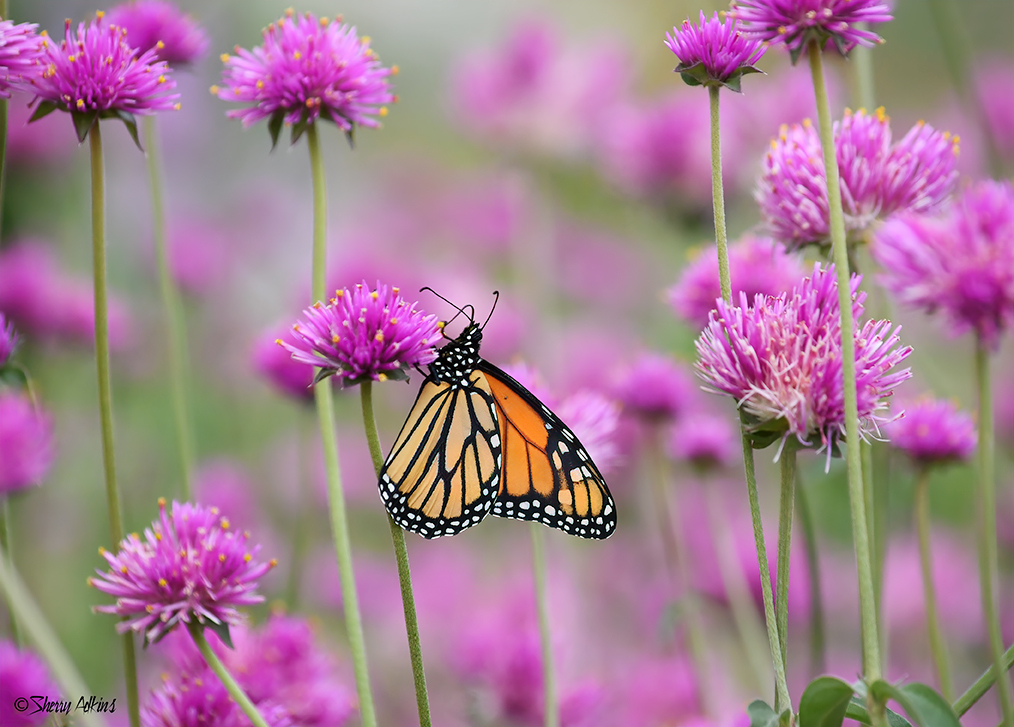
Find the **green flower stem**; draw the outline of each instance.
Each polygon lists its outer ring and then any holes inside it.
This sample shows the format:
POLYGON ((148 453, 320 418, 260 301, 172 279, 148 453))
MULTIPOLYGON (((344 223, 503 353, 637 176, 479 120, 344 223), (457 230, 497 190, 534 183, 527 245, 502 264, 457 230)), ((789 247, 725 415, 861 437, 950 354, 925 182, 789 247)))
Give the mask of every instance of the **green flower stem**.
POLYGON ((217 676, 232 698, 255 727, 268 727, 268 723, 249 697, 238 684, 212 649, 204 636, 204 626, 192 621, 187 627, 197 647, 207 664, 217 676))
POLYGON ((180 293, 171 273, 168 257, 163 201, 162 178, 160 168, 160 154, 154 116, 148 116, 143 119, 143 130, 147 161, 152 208, 152 219, 159 284, 167 333, 168 365, 182 478, 182 493, 185 500, 192 498, 191 485, 194 457, 194 445, 187 392, 187 342, 185 321, 180 293))
POLYGON ((731 302, 731 279, 729 273, 729 268, 722 171, 720 133, 719 98, 719 86, 709 86, 710 110, 710 128, 712 171, 713 203, 716 239, 719 263, 721 293, 725 302, 731 302))
MULTIPOLYGON (((859 45, 850 52, 849 59, 854 72, 855 98, 860 108, 864 108, 871 112, 876 108, 875 93, 875 81, 873 65, 873 49, 859 45)), ((866 23, 857 24, 857 29, 868 30, 870 26, 866 23)))
MULTIPOLYGON (((314 393, 323 445, 332 531, 338 564, 348 640, 354 669, 362 723, 364 727, 376 727, 376 718, 367 665, 365 643, 353 571, 347 517, 339 463, 331 381, 325 380, 315 386, 314 393)), ((306 132, 311 164, 313 188, 313 250, 312 295, 315 301, 325 300, 326 250, 326 184, 322 157, 319 145, 316 124, 310 124, 306 132)))
MULTIPOLYGON (((420 727, 431 727, 431 719, 428 695, 417 616, 407 550, 403 529, 388 515, 388 520, 396 556, 410 656, 413 673, 420 727)), ((383 457, 376 423, 372 398, 372 381, 366 380, 360 384, 361 401, 364 426, 369 448, 375 471, 378 477, 383 466, 383 457)))
POLYGON ((791 438, 787 438, 780 455, 780 500, 776 589, 776 615, 779 637, 779 643, 783 664, 787 664, 788 600, 790 565, 791 535, 794 512, 794 503, 796 472, 796 442, 791 438))
POLYGON ((874 475, 873 460, 873 445, 866 441, 860 443, 860 455, 863 486, 864 506, 868 535, 868 539, 871 556, 871 568, 873 584, 874 604, 880 638, 880 648, 883 662, 885 656, 887 636, 886 630, 881 621, 883 557, 887 553, 880 540, 880 534, 877 528, 878 518, 877 501, 878 489, 874 475))
MULTIPOLYGON (((63 695, 70 699, 92 693, 88 688, 52 628, 47 622, 15 568, 7 552, 0 547, 0 588, 12 614, 16 615, 26 636, 37 652, 46 662, 63 695)), ((75 722, 79 721, 88 727, 104 727, 105 722, 97 713, 75 712, 75 722)))
MULTIPOLYGON (((817 107, 823 159, 826 171, 833 259, 836 267, 841 326, 847 466, 853 537, 857 563, 863 652, 863 673, 867 682, 871 683, 881 678, 881 660, 868 528, 866 518, 860 447, 855 361, 855 340, 848 254, 843 215, 838 167, 832 133, 832 125, 822 63, 821 49, 816 42, 811 42, 808 51, 817 107)), ((883 714, 879 705, 871 705, 871 715, 876 722, 883 714)))
POLYGON ((914 501, 926 615, 929 640, 934 667, 936 671, 941 694, 949 701, 953 699, 953 693, 946 645, 940 625, 933 576, 932 559, 930 539, 929 468, 921 467, 917 476, 914 501))
POLYGON ((792 709, 786 678, 785 665, 780 646, 780 640, 770 579, 770 572, 759 502, 752 446, 748 437, 745 433, 742 438, 745 475, 754 533, 759 569, 763 603, 776 689, 775 710, 779 714, 786 709, 792 709))
MULTIPOLYGON (((986 694, 996 681, 996 676, 993 668, 991 665, 952 705, 955 712, 958 717, 962 716, 977 703, 980 698, 986 694)), ((1009 671, 1014 665, 1014 644, 1003 653, 1002 667, 1004 672, 1009 671)))
MULTIPOLYGON (((6 496, 0 497, 0 547, 6 554, 7 564, 11 571, 16 570, 11 543, 12 538, 10 532, 12 523, 10 503, 12 494, 8 492, 6 496)), ((9 625, 11 641, 21 647, 22 641, 17 622, 17 618, 12 608, 9 612, 9 625)))
MULTIPOLYGON (((123 538, 123 529, 121 517, 120 496, 116 481, 109 343, 106 266, 104 167, 100 125, 97 120, 89 133, 91 170, 95 340, 102 445, 111 545, 114 549, 123 538)), ((131 726, 138 727, 140 721, 135 649, 132 631, 122 635, 124 665, 128 710, 131 726)))
POLYGON ((998 571, 994 446, 994 427, 989 352, 985 343, 980 336, 977 340, 975 363, 978 391, 978 458, 979 507, 978 546, 980 585, 983 613, 986 619, 995 680, 998 685, 998 695, 1004 727, 1014 727, 1014 707, 1010 680, 1004 675, 1002 634, 995 601, 997 589, 998 571))
POLYGON ((811 676, 816 676, 825 672, 826 666, 826 647, 825 624, 821 584, 821 574, 818 553, 817 535, 811 506, 805 484, 798 480, 798 471, 797 469, 796 509, 800 522, 805 546, 810 590, 810 668, 811 676))
POLYGON ((558 698, 556 690, 547 594, 546 589, 546 568, 544 550, 544 534, 540 523, 531 523, 530 528, 532 547, 532 562, 535 587, 535 594, 540 636, 543 675, 544 697, 544 727, 560 727, 558 698))

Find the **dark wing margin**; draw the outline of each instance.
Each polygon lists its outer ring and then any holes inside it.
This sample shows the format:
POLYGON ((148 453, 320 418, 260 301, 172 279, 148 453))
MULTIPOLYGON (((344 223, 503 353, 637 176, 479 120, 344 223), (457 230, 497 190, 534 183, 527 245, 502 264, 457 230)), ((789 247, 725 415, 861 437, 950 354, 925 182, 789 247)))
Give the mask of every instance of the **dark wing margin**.
POLYGON ((615 531, 617 521, 615 504, 602 475, 572 430, 555 414, 517 381, 489 362, 482 359, 476 369, 486 375, 499 417, 503 462, 499 492, 492 508, 492 514, 502 517, 539 522, 575 536, 592 539, 605 539, 615 531))
POLYGON ((481 521, 489 511, 495 498, 500 480, 501 452, 500 433, 492 397, 481 374, 473 372, 468 386, 453 386, 427 377, 381 471, 378 484, 381 497, 392 519, 403 528, 429 538, 453 535, 481 521))

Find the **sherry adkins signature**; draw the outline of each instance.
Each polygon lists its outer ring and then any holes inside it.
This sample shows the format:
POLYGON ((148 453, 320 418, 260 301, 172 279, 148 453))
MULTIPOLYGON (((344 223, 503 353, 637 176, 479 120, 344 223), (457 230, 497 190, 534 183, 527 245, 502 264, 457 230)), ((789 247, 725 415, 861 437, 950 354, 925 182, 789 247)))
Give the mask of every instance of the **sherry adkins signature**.
POLYGON ((116 699, 106 700, 96 696, 87 697, 81 696, 75 705, 71 700, 52 700, 45 696, 16 697, 13 704, 15 711, 32 715, 40 713, 55 714, 69 714, 72 710, 86 713, 93 712, 99 712, 114 713, 116 708, 116 699))

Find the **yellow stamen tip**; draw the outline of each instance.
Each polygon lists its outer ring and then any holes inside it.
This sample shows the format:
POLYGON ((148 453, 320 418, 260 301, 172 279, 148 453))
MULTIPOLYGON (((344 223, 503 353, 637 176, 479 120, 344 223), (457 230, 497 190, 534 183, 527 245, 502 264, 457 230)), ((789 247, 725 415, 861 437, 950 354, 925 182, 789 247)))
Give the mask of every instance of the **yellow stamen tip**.
POLYGON ((164 49, 165 45, 164 44, 160 39, 156 44, 156 48, 160 50, 164 49))
POLYGON ((101 10, 97 10, 99 11, 96 11, 96 18, 101 19, 105 16, 105 12, 101 10))
POLYGON ((400 69, 398 65, 392 65, 391 69, 391 74, 393 75, 397 75, 400 73, 400 69))
POLYGON ((378 115, 382 117, 386 117, 388 114, 388 108, 386 107, 381 107, 378 112, 378 115))
POLYGON ((227 53, 221 53, 220 58, 223 63, 227 63, 230 59, 230 55, 227 53))
POLYGON ((218 94, 220 89, 218 85, 211 85, 210 90, 211 94, 216 95, 218 94))

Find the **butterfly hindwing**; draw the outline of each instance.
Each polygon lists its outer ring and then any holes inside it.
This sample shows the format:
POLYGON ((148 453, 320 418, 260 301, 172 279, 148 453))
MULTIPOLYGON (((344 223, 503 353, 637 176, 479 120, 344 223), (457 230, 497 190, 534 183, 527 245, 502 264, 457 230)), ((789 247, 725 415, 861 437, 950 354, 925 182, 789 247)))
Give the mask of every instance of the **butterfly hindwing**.
POLYGON ((604 480, 587 451, 574 434, 553 412, 513 378, 485 360, 480 360, 477 367, 486 377, 487 385, 493 396, 499 422, 502 457, 501 479, 492 512, 496 516, 539 522, 579 537, 603 539, 611 535, 616 525, 615 505, 604 480))
POLYGON ((465 385, 437 381, 431 376, 424 381, 413 407, 394 444, 380 474, 380 493, 391 517, 402 527, 428 538, 452 535, 482 520, 489 511, 496 496, 500 480, 502 450, 496 410, 485 376, 475 370, 468 377, 465 385))

